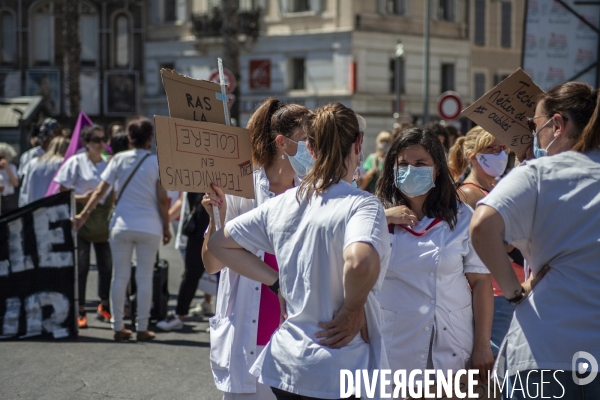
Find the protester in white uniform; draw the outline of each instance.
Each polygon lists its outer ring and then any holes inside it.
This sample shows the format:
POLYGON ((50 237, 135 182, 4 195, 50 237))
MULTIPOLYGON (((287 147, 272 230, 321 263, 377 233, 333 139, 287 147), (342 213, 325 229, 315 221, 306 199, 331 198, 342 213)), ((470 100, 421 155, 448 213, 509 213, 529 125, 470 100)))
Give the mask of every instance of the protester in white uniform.
POLYGON ((494 362, 490 346, 490 339, 493 311, 493 297, 490 274, 472 248, 468 229, 473 210, 459 200, 449 171, 443 146, 434 132, 423 128, 410 128, 401 133, 392 141, 377 188, 376 194, 384 205, 391 235, 392 251, 390 262, 382 288, 377 297, 382 307, 384 340, 392 370, 434 369, 445 372, 449 370, 456 371, 466 368, 478 369, 485 379, 494 362))
MULTIPOLYGON (((91 247, 93 243, 96 256, 98 271, 98 293, 99 303, 97 307, 98 318, 107 322, 110 320, 109 301, 110 282, 112 270, 112 263, 110 247, 108 240, 108 218, 112 204, 112 195, 109 199, 104 199, 103 204, 88 216, 91 222, 84 228, 79 231, 77 236, 78 244, 78 275, 79 313, 78 320, 79 328, 87 328, 87 319, 85 307, 87 278, 90 266, 91 247)), ((78 211, 80 211, 89 199, 93 191, 101 181, 100 177, 107 165, 102 156, 107 140, 104 130, 101 126, 94 124, 83 129, 81 133, 81 139, 84 144, 84 152, 72 156, 65 161, 58 171, 54 179, 60 186, 61 191, 73 189, 78 211)))
POLYGON ((25 168, 30 161, 44 154, 48 148, 50 142, 55 136, 59 136, 61 133, 61 128, 55 119, 50 118, 46 118, 40 126, 38 130, 32 138, 32 144, 36 146, 21 154, 19 161, 18 176, 21 180, 23 177, 25 168))
POLYGON ((54 177, 62 163, 70 142, 68 138, 62 136, 58 136, 53 138, 46 153, 39 157, 31 160, 24 169, 23 180, 21 184, 20 200, 24 200, 24 204, 19 204, 22 206, 43 198, 52 182, 54 177))
POLYGON ((1 196, 2 196, 0 213, 7 213, 17 208, 17 198, 15 192, 16 188, 18 187, 20 182, 17 173, 17 167, 12 162, 16 156, 16 152, 12 146, 6 143, 0 143, 0 186, 2 187, 1 196))
POLYGON ((77 228, 85 224, 90 214, 113 186, 117 194, 116 206, 110 222, 110 243, 114 264, 113 277, 110 293, 111 301, 112 327, 115 332, 114 339, 118 341, 128 340, 133 333, 124 327, 124 311, 126 292, 130 277, 132 256, 135 247, 136 255, 137 341, 146 341, 154 338, 155 334, 148 329, 152 297, 152 282, 153 270, 162 236, 164 245, 168 243, 171 237, 169 226, 168 209, 168 198, 165 190, 160 186, 157 156, 149 154, 153 138, 153 124, 147 118, 136 118, 128 124, 127 130, 134 149, 117 153, 101 176, 101 181, 84 208, 77 216, 77 228))
MULTIPOLYGON (((261 382, 270 386, 278 399, 303 399, 307 396, 317 399, 336 399, 340 397, 340 370, 374 369, 388 367, 379 328, 380 310, 373 294, 381 287, 389 257, 389 240, 383 207, 376 198, 352 185, 354 172, 358 168, 362 150, 362 138, 357 117, 352 110, 340 104, 331 104, 318 109, 307 117, 305 127, 308 137, 308 148, 316 161, 299 186, 228 222, 224 228, 213 235, 208 244, 209 251, 232 270, 268 285, 272 291, 279 292, 286 303, 287 318, 275 333, 250 370, 261 382), (250 254, 261 250, 274 254, 280 267, 279 274, 259 259, 250 254), (365 341, 367 324, 369 343, 365 341)), ((229 360, 222 358, 219 362, 225 364, 229 360)))
MULTIPOLYGON (((224 392, 224 400, 258 400, 275 399, 270 386, 257 382, 257 378, 249 372, 257 357, 279 325, 281 312, 277 296, 261 283, 243 276, 228 268, 221 269, 215 317, 211 318, 211 365, 217 387, 224 392)), ((206 194, 203 203, 211 219, 207 239, 215 230, 212 207, 218 205, 223 224, 255 208, 272 198, 298 185, 298 174, 304 175, 312 160, 306 148, 306 134, 300 124, 309 111, 306 107, 294 104, 285 104, 274 98, 270 98, 261 104, 252 116, 247 126, 250 132, 253 162, 257 168, 254 172, 255 200, 227 195, 224 202, 221 189, 215 188, 220 195, 206 194)), ((223 265, 206 253, 206 245, 204 251, 205 266, 208 272, 219 270, 223 265)), ((261 250, 254 253, 274 269, 278 267, 276 257, 261 250)))
POLYGON ((501 347, 496 368, 498 375, 511 377, 513 391, 509 394, 512 399, 538 398, 536 393, 543 389, 543 396, 571 400, 600 399, 600 380, 582 381, 600 358, 599 336, 600 328, 600 256, 598 216, 600 212, 600 101, 599 91, 584 83, 567 82, 540 96, 534 116, 528 121, 534 134, 534 153, 538 159, 514 169, 480 204, 475 213, 471 226, 474 247, 492 273, 509 301, 517 305, 510 328, 501 347), (506 244, 512 244, 522 252, 535 277, 533 285, 520 283, 505 257, 500 256, 506 244), (578 375, 579 368, 587 370, 585 375, 578 375))

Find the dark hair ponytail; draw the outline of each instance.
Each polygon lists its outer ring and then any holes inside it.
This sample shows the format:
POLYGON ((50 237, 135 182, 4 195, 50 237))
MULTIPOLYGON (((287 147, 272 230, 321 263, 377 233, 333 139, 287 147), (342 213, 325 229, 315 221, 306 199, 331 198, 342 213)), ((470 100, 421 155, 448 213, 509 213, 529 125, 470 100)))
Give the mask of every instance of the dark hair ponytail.
POLYGON ((569 138, 575 143, 571 150, 582 152, 600 147, 600 130, 599 112, 600 102, 598 90, 595 89, 587 83, 570 81, 556 86, 547 92, 538 96, 538 102, 542 102, 542 108, 546 115, 551 116, 556 113, 561 114, 565 114, 573 124, 573 128, 570 134, 569 138))
POLYGON ((275 139, 279 133, 289 138, 293 135, 297 128, 301 126, 302 119, 309 111, 306 107, 296 104, 286 104, 275 98, 269 98, 263 102, 253 114, 247 124, 247 128, 250 132, 250 139, 253 162, 255 166, 262 166, 267 167, 271 165, 275 157, 277 151, 275 139))
POLYGON ((152 137, 154 129, 152 122, 148 119, 144 117, 136 117, 128 123, 127 128, 127 132, 129 137, 132 144, 135 148, 141 148, 145 146, 150 138, 152 137))
POLYGON ((589 121, 585 127, 579 139, 574 146, 573 150, 581 152, 596 149, 600 146, 600 90, 595 90, 596 103, 595 106, 594 111, 589 121))

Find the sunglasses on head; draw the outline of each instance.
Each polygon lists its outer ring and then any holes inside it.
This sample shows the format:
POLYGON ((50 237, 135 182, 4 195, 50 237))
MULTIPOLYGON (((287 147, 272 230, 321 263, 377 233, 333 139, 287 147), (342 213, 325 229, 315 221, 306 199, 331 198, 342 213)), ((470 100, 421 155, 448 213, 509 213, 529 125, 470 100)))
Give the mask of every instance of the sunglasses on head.
POLYGON ((94 136, 96 137, 92 137, 90 140, 91 143, 95 143, 98 144, 102 142, 106 143, 108 142, 108 138, 106 136, 100 137, 94 136))

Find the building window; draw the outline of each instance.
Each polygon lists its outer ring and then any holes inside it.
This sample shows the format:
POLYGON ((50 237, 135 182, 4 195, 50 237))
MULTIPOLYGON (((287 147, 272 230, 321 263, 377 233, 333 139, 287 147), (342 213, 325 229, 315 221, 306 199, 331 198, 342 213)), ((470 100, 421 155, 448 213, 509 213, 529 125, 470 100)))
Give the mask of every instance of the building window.
POLYGON ((511 48, 511 41, 512 9, 512 3, 508 1, 503 1, 501 4, 501 46, 507 48, 511 48))
POLYGON ((439 0, 438 19, 446 21, 455 21, 455 14, 454 9, 456 0, 439 0))
POLYGON ((252 11, 254 7, 253 6, 253 1, 251 0, 239 0, 239 6, 238 6, 240 11, 252 11))
POLYGON ((0 63, 3 65, 9 65, 14 64, 16 60, 16 56, 15 52, 16 48, 15 43, 15 19, 12 13, 5 9, 6 10, 0 10, 0 20, 2 25, 1 29, 0 46, 1 51, 0 54, 0 63))
POLYGON ((306 85, 305 86, 306 76, 306 65, 305 58, 292 58, 289 63, 290 65, 290 89, 295 90, 304 90, 306 85))
POLYGON ((483 73, 475 73, 474 76, 474 100, 476 100, 482 97, 485 93, 486 89, 485 78, 485 74, 483 73))
POLYGON ((474 33, 475 35, 474 40, 475 45, 485 45, 485 12, 486 0, 475 0, 475 10, 474 33))
POLYGON ((494 86, 498 85, 501 82, 507 78, 508 78, 509 75, 507 74, 495 74, 494 77, 494 86))
POLYGON ((115 68, 129 68, 131 63, 130 57, 131 53, 131 48, 130 50, 131 43, 130 24, 129 17, 125 14, 122 13, 115 16, 114 20, 113 35, 113 63, 115 68))
POLYGON ((384 14, 399 15, 406 15, 406 0, 379 0, 379 9, 380 13, 384 14))
POLYGON ((82 66, 96 67, 97 65, 99 54, 99 20, 96 8, 89 4, 81 2, 79 7, 80 15, 79 29, 81 48, 81 53, 80 58, 82 66))
POLYGON ((54 23, 54 6, 53 2, 46 2, 40 4, 32 10, 31 19, 31 31, 30 43, 31 61, 34 66, 49 66, 54 64, 54 34, 55 30, 54 23))
MULTIPOLYGON (((160 72, 163 69, 175 70, 175 65, 173 62, 169 62, 167 63, 160 63, 159 66, 159 83, 162 79, 162 76, 160 72)), ((164 89, 164 85, 160 85, 163 86, 163 90, 161 93, 166 95, 166 91, 164 89)))
POLYGON ((177 1, 175 0, 164 0, 164 19, 163 17, 164 22, 171 23, 176 21, 177 20, 176 5, 177 1))
POLYGON ((441 92, 451 91, 455 91, 455 68, 454 64, 441 64, 441 92))
POLYGON ((391 58, 389 64, 389 70, 390 80, 389 78, 390 85, 389 87, 390 93, 395 93, 396 87, 396 62, 399 61, 400 65, 399 75, 400 89, 400 93, 403 94, 405 93, 405 62, 404 58, 391 58))
POLYGON ((289 0, 289 5, 288 12, 302 12, 311 11, 311 0, 289 0))

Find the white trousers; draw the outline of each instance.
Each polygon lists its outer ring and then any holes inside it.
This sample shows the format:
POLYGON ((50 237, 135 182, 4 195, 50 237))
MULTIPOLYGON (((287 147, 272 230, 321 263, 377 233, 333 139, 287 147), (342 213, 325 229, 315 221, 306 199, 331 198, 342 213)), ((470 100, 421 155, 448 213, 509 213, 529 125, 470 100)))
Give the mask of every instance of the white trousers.
MULTIPOLYGON (((256 393, 230 393, 224 392, 223 400, 276 400, 276 398, 272 391, 270 386, 263 384, 258 382, 258 377, 256 385, 257 389, 256 393)), ((264 346, 257 346, 257 354, 260 354, 264 348, 264 346)))
POLYGON ((148 327, 152 297, 152 287, 153 269, 161 240, 160 236, 143 232, 133 231, 110 231, 110 243, 113 262, 113 272, 110 295, 111 303, 111 321, 114 332, 124 328, 123 318, 126 293, 131 274, 131 264, 134 247, 136 251, 137 262, 135 279, 137 288, 136 298, 137 302, 137 318, 136 323, 137 331, 147 331, 148 327))

